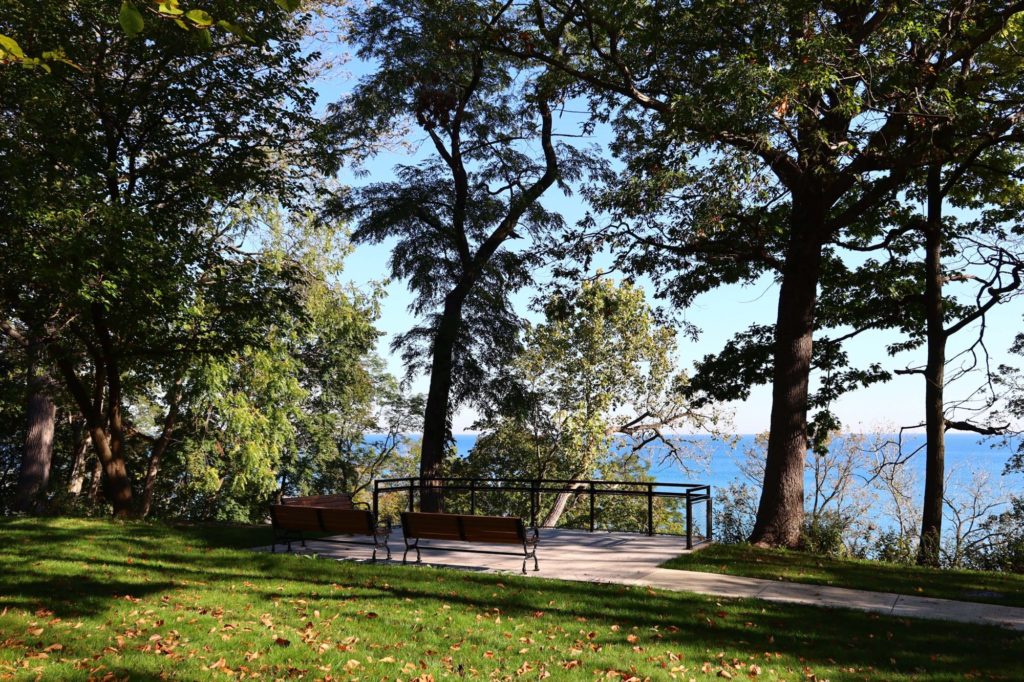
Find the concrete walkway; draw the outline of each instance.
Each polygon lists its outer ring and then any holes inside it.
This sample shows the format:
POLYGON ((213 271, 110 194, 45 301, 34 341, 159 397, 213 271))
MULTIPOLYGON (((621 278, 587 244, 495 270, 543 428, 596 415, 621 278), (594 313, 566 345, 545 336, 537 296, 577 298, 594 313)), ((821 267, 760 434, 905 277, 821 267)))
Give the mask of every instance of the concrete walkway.
MULTIPOLYGON (((754 578, 658 568, 661 563, 686 552, 684 538, 668 536, 649 537, 630 533, 591 533, 558 529, 543 529, 538 554, 540 571, 534 572, 530 561, 528 576, 565 580, 643 586, 731 598, 751 598, 832 608, 848 608, 895 616, 992 625, 1024 631, 1024 608, 776 581, 754 578)), ((446 550, 429 550, 430 545, 457 546, 461 543, 423 541, 423 562, 432 566, 495 573, 520 573, 522 558, 446 550)), ((369 560, 371 548, 359 545, 343 545, 310 541, 305 551, 295 545, 295 550, 341 560, 369 560)), ((390 541, 394 563, 401 563, 404 541, 399 527, 392 535, 390 541)), ((410 561, 416 560, 413 551, 410 561)))

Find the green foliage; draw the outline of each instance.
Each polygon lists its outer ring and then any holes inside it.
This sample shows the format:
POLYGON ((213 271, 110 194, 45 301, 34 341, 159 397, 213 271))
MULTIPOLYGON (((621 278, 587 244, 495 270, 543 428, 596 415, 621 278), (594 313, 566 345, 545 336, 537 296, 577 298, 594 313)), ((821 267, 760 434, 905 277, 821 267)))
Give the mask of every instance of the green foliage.
POLYGON ((352 251, 344 232, 295 215, 289 221, 275 205, 255 204, 240 212, 239 220, 264 226, 265 242, 260 257, 267 265, 262 276, 269 281, 297 269, 301 276, 284 282, 301 306, 295 312, 280 309, 265 328, 266 342, 198 363, 186 373, 181 438, 168 455, 158 498, 158 513, 165 516, 240 521, 264 518, 267 503, 275 496, 363 490, 371 478, 387 469, 399 449, 407 446, 403 433, 411 429, 405 399, 372 350, 380 333, 374 328, 379 292, 363 293, 341 283, 343 259, 352 251), (382 431, 386 442, 367 440, 367 434, 382 431))
MULTIPOLYGON (((528 479, 542 478, 569 479, 650 480, 650 463, 673 456, 686 465, 687 439, 671 432, 685 428, 712 428, 720 416, 711 409, 703 413, 690 409, 680 394, 687 378, 675 366, 675 336, 671 329, 657 324, 640 287, 603 278, 583 284, 573 295, 556 294, 545 303, 545 322, 527 328, 523 350, 489 388, 492 401, 478 427, 484 430, 466 461, 452 464, 458 475, 528 479)), ((646 502, 640 498, 600 498, 600 523, 621 529, 643 530, 646 526, 646 502)), ((587 496, 572 492, 564 522, 578 527, 589 513, 579 502, 587 496)), ((675 505, 658 501, 658 518, 663 527, 679 528, 675 505)), ((562 513, 552 510, 558 496, 546 494, 542 501, 541 518, 557 524, 562 513)), ((517 503, 521 507, 529 498, 524 495, 517 503)))
POLYGON ((850 525, 850 519, 846 518, 842 513, 830 510, 817 515, 806 518, 801 536, 801 548, 811 553, 831 557, 840 557, 847 555, 846 536, 850 525))

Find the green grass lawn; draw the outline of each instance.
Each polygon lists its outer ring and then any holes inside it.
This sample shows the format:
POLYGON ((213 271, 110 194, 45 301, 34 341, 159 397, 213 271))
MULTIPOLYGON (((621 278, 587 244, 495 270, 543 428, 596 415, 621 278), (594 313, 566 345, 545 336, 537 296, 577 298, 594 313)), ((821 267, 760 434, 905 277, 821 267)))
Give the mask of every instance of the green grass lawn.
POLYGON ((1019 632, 750 601, 724 601, 689 594, 390 565, 371 565, 249 552, 245 547, 268 542, 270 532, 261 528, 177 528, 156 524, 64 519, 0 521, 0 679, 302 679, 419 681, 464 678, 488 680, 630 679, 905 680, 1019 679, 1024 637, 1019 632))
POLYGON ((1024 575, 962 570, 946 570, 905 566, 865 560, 833 559, 803 552, 760 548, 749 545, 727 545, 713 544, 700 551, 675 558, 662 565, 666 568, 706 572, 806 583, 830 585, 869 590, 1016 606, 1024 606, 1024 575))

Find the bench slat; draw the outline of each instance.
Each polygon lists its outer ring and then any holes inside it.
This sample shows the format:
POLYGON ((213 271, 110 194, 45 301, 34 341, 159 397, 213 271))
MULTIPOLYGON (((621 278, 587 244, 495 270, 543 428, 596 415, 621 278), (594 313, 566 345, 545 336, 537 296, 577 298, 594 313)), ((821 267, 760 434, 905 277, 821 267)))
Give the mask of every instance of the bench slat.
POLYGON ((282 498, 282 504, 290 506, 303 506, 340 509, 353 509, 352 497, 346 493, 336 493, 338 494, 317 495, 297 497, 288 497, 282 498))
POLYGON ((420 512, 402 512, 401 517, 404 537, 414 538, 451 540, 461 540, 461 535, 458 515, 420 512))
POLYGON ((273 522, 276 527, 287 530, 300 531, 321 531, 320 523, 317 509, 312 507, 280 505, 271 505, 271 513, 273 522))
POLYGON ((374 535, 375 529, 372 513, 366 510, 321 508, 320 515, 323 530, 327 532, 355 535, 374 535))
POLYGON ((471 516, 460 516, 463 540, 470 542, 477 542, 499 544, 521 544, 525 538, 525 530, 522 520, 517 517, 471 516))

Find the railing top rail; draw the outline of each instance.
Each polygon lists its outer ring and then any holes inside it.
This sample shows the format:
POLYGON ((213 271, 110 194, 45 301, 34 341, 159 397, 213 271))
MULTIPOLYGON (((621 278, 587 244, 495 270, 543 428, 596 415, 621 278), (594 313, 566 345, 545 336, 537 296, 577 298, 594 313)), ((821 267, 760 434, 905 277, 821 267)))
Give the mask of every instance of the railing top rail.
MULTIPOLYGON (((705 489, 710 488, 710 484, 698 483, 650 481, 629 481, 594 479, 564 479, 542 478, 535 479, 525 478, 450 477, 440 477, 433 479, 443 483, 511 483, 528 485, 539 484, 555 484, 564 485, 569 484, 592 485, 597 486, 622 485, 633 486, 646 489, 648 487, 705 489)), ((394 483, 421 485, 423 480, 418 477, 403 477, 399 478, 376 479, 377 484, 394 483)))

